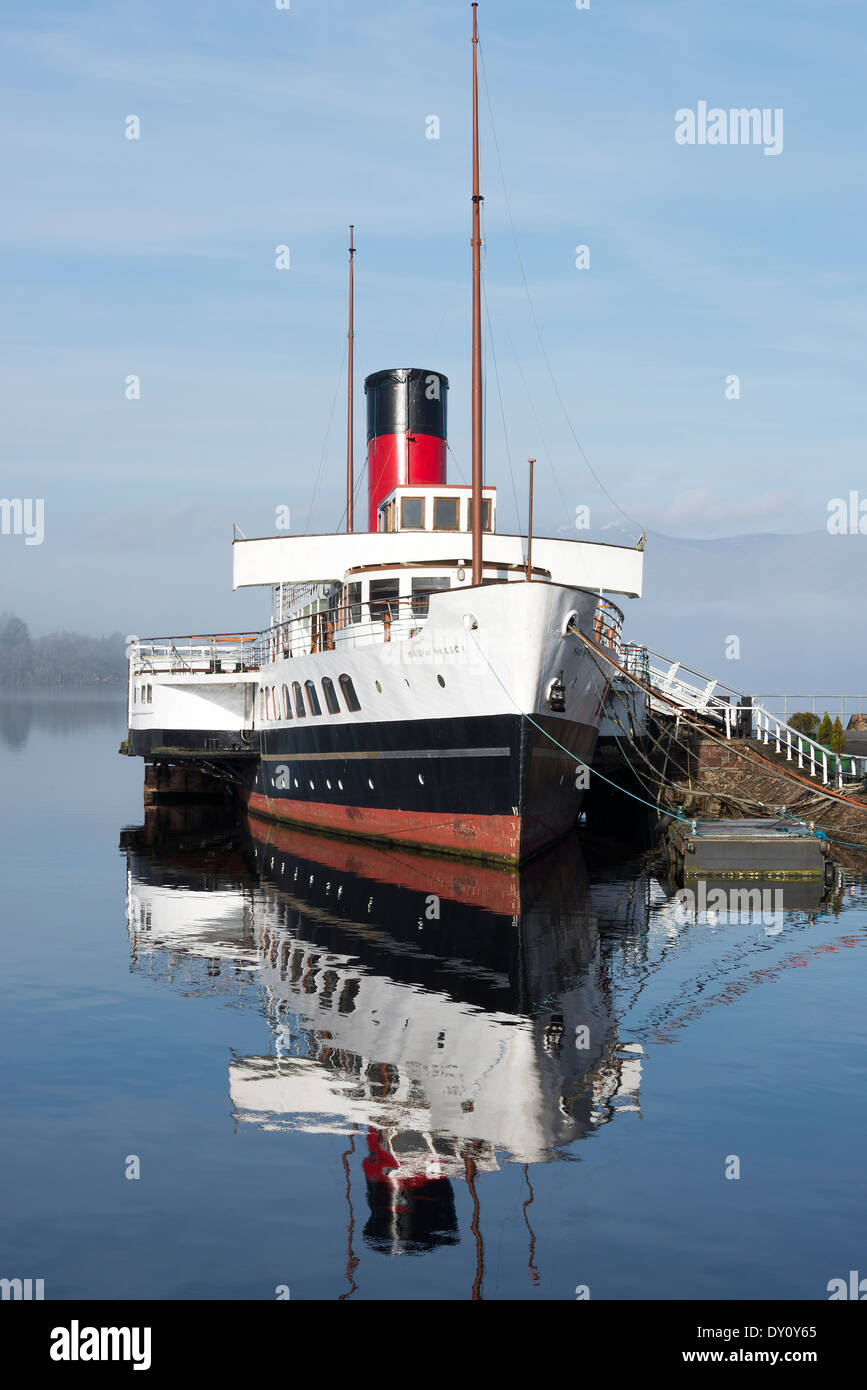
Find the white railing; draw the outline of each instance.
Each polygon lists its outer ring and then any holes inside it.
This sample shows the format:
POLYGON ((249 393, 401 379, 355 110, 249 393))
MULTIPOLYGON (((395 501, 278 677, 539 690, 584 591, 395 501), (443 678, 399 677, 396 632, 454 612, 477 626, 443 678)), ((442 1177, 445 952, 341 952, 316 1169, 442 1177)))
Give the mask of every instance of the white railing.
POLYGON ((195 635, 157 639, 140 639, 131 643, 129 649, 130 671, 132 676, 150 673, 164 673, 227 674, 258 669, 262 658, 262 633, 195 635))
POLYGON ((712 717, 722 723, 726 723, 732 709, 731 699, 741 700, 741 694, 717 679, 709 677, 671 658, 647 649, 648 682, 652 688, 684 708, 696 713, 712 717))
MULTIPOLYGON (((838 700, 842 714, 863 712, 864 696, 762 697, 784 701, 784 712, 770 710, 760 699, 747 700, 741 694, 725 684, 651 650, 633 644, 623 648, 624 666, 669 700, 689 711, 719 721, 729 739, 743 737, 745 720, 750 734, 807 773, 827 786, 833 783, 841 789, 845 780, 867 777, 867 756, 845 753, 836 754, 816 739, 792 727, 786 720, 787 704, 812 702, 811 714, 816 707, 830 711, 838 700), (643 659, 646 672, 644 676, 637 666, 643 659), (628 651, 632 665, 625 659, 628 651)), ((670 713, 670 706, 661 700, 656 707, 660 712, 670 713)))
MULTIPOLYGON (((349 603, 311 614, 274 621, 268 629, 258 633, 204 635, 135 640, 129 647, 131 674, 150 673, 228 674, 255 671, 269 662, 337 649, 402 641, 413 638, 428 623, 429 595, 425 592, 408 597, 349 603)), ((623 612, 604 597, 598 597, 594 618, 594 635, 599 643, 619 651, 623 612)))
MULTIPOLYGON (((838 788, 843 787, 847 763, 849 778, 862 778, 867 776, 867 757, 845 753, 835 754, 824 745, 793 728, 760 705, 753 704, 753 717, 756 737, 765 746, 773 746, 778 755, 785 753, 787 763, 797 761, 798 768, 809 772, 810 776, 818 778, 820 774, 824 785, 829 785, 832 779, 838 788)), ((727 726, 727 736, 732 737, 727 726)))
POLYGON ((771 712, 773 718, 781 718, 783 722, 788 722, 793 713, 810 713, 818 719, 827 711, 832 718, 839 716, 844 725, 852 715, 864 715, 867 696, 835 694, 831 695, 787 694, 760 694, 755 697, 755 701, 771 712))

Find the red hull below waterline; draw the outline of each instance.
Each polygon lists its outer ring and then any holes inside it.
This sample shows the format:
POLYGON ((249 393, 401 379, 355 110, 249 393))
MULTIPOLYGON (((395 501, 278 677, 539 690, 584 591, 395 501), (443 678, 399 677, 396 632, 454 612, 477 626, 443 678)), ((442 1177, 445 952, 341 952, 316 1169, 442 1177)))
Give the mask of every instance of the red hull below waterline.
MULTIPOLYGON (((250 810, 279 822, 358 837, 386 841, 453 854, 515 863, 538 847, 522 844, 522 822, 519 815, 472 815, 371 808, 306 801, 296 815, 287 814, 287 801, 250 791, 241 794, 250 810)), ((549 835, 539 841, 545 843, 549 835)))

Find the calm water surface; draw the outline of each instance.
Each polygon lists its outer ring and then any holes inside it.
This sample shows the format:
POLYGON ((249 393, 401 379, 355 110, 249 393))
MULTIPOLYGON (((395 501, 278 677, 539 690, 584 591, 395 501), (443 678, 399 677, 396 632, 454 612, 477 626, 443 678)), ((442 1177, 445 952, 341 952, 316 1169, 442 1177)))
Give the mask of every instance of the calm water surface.
POLYGON ((3 886, 0 1277, 45 1278, 46 1298, 270 1298, 285 1284, 294 1299, 573 1298, 580 1284, 595 1298, 826 1298, 827 1280, 867 1266, 864 1227, 867 880, 847 870, 835 890, 789 889, 779 916, 685 920, 652 857, 604 867, 571 841, 518 876, 278 830, 258 822, 236 828, 184 807, 144 819, 141 763, 116 756, 125 725, 122 695, 80 693, 0 694, 3 886), (141 1177, 124 1175, 134 1154, 141 1177), (735 1156, 741 1178, 725 1178, 735 1156))

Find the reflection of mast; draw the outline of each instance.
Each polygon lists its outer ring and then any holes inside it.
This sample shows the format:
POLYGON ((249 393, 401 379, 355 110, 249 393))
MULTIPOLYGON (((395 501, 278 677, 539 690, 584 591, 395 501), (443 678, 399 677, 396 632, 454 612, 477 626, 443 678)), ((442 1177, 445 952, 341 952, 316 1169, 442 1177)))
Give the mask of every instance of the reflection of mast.
POLYGON ((354 1212, 351 1196, 351 1180, 349 1162, 349 1158, 355 1151, 355 1137, 358 1126, 354 1124, 350 1141, 350 1147, 341 1155, 346 1179, 346 1199, 349 1210, 349 1220, 347 1232, 347 1254, 346 1277, 351 1287, 339 1296, 339 1301, 343 1301, 349 1298, 356 1290, 357 1286, 354 1280, 354 1272, 360 1262, 353 1252, 354 1212))
POLYGON ((534 1203, 534 1192, 529 1177, 528 1165, 524 1163, 523 1168, 524 1177, 530 1196, 523 1204, 523 1210, 524 1218, 530 1237, 529 1257, 528 1266, 532 1283, 538 1287, 540 1280, 540 1276, 535 1264, 535 1251, 536 1237, 527 1214, 527 1208, 534 1203))
POLYGON ((471 1228, 476 1244, 476 1270, 472 1290, 472 1300, 481 1301, 481 1286, 484 1273, 484 1250, 479 1225, 479 1204, 475 1182, 477 1171, 474 1159, 468 1155, 464 1155, 465 1172, 467 1184, 473 1203, 473 1216, 471 1224, 471 1228))

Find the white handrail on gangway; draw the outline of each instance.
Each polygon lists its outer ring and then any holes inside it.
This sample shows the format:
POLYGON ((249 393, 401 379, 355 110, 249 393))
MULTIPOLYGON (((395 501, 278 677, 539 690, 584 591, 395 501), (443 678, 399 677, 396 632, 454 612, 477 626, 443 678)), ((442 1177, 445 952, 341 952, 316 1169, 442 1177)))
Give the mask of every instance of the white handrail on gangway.
POLYGON ((832 781, 841 789, 846 775, 855 780, 867 776, 867 756, 844 753, 835 754, 816 739, 804 734, 767 709, 754 698, 749 699, 722 682, 650 649, 631 644, 631 660, 635 663, 637 651, 642 650, 647 684, 666 698, 657 702, 650 696, 650 703, 657 713, 671 714, 671 702, 683 709, 721 723, 727 739, 743 737, 743 720, 748 717, 750 734, 766 746, 773 744, 776 752, 790 762, 797 760, 797 767, 828 786, 832 781))

